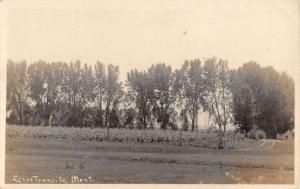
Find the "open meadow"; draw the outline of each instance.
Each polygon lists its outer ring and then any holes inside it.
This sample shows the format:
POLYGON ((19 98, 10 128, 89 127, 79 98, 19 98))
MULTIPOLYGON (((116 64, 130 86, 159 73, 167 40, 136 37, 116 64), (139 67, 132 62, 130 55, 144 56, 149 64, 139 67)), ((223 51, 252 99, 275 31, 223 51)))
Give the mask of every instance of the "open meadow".
POLYGON ((110 130, 110 141, 106 141, 104 129, 49 127, 31 127, 7 125, 6 130, 6 170, 5 175, 6 183, 265 183, 271 183, 290 184, 294 182, 294 144, 292 139, 286 140, 258 140, 243 139, 233 135, 226 140, 226 149, 219 150, 215 148, 216 142, 216 135, 202 132, 195 133, 174 131, 157 132, 153 130, 124 130, 114 129, 110 130))

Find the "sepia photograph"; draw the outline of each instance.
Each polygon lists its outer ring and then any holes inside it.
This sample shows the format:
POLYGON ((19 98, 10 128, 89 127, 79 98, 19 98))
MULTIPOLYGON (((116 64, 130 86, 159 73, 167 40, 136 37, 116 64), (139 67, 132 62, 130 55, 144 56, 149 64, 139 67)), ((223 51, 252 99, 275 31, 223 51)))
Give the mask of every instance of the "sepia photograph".
MULTIPOLYGON (((166 0, 142 1, 130 0, 100 1, 39 0, 4 1, 0 2, 1 20, 0 36, 1 82, 0 94, 1 114, 1 188, 8 188, 23 184, 28 186, 59 184, 62 188, 66 184, 115 184, 182 184, 190 184, 209 187, 213 184, 225 187, 230 184, 289 186, 293 188, 299 188, 299 126, 298 93, 300 69, 299 58, 299 12, 300 8, 298 0, 230 0, 226 1, 188 0, 166 0)), ((157 185, 164 188, 168 185, 157 185)))

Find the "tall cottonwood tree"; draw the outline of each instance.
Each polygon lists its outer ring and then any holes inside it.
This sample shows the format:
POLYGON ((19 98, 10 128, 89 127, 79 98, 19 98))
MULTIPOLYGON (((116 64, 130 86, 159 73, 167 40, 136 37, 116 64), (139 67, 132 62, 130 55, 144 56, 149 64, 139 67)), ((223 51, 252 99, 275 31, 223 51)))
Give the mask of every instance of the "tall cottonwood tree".
POLYGON ((197 60, 185 61, 181 69, 176 71, 175 73, 176 81, 174 84, 174 89, 179 95, 179 100, 184 108, 188 112, 190 116, 192 121, 191 126, 192 131, 195 131, 193 130, 199 126, 195 125, 197 124, 199 110, 203 104, 206 90, 206 84, 204 80, 203 70, 201 66, 201 63, 199 59, 195 59, 197 60))
POLYGON ((149 76, 147 72, 143 71, 140 72, 136 70, 131 70, 127 75, 127 79, 126 83, 128 90, 128 99, 129 99, 134 102, 134 105, 138 111, 138 125, 139 123, 138 128, 143 128, 143 129, 147 128, 148 122, 147 122, 151 113, 152 89, 151 84, 149 81, 149 76), (140 124, 143 126, 139 126, 140 124))
POLYGON ((9 59, 7 66, 7 93, 6 91, 7 99, 7 109, 11 110, 10 115, 12 119, 13 119, 15 115, 17 117, 17 121, 15 120, 11 120, 12 122, 20 124, 24 124, 26 122, 25 118, 26 114, 28 114, 29 107, 27 99, 28 91, 27 79, 26 75, 27 69, 27 65, 26 61, 14 62, 10 60, 9 59))
POLYGON ((95 73, 95 86, 94 91, 95 97, 96 111, 95 122, 96 126, 104 126, 104 112, 103 108, 105 91, 106 81, 106 76, 105 65, 102 63, 98 61, 94 67, 95 73))
POLYGON ((64 64, 64 74, 62 84, 62 102, 68 106, 64 114, 67 118, 66 124, 69 126, 80 126, 80 127, 84 126, 83 122, 85 115, 84 111, 90 98, 91 98, 92 94, 91 95, 92 90, 89 86, 92 80, 93 80, 92 76, 91 67, 82 68, 81 63, 79 60, 76 61, 69 64, 64 64))
POLYGON ((58 94, 59 96, 60 91, 60 87, 62 83, 62 78, 63 74, 62 69, 62 63, 60 62, 53 62, 51 63, 46 63, 44 71, 44 79, 45 97, 46 103, 45 103, 47 111, 47 118, 49 118, 50 114, 57 110, 59 107, 58 94))
POLYGON ((151 88, 152 97, 151 102, 152 102, 153 112, 152 112, 157 119, 157 120, 161 125, 161 129, 167 129, 170 119, 170 110, 172 104, 175 100, 174 96, 172 94, 171 89, 173 81, 173 77, 172 70, 171 66, 167 66, 167 65, 163 63, 158 63, 160 64, 153 65, 148 69, 149 79, 150 84, 147 87, 151 88))
POLYGON ((278 134, 282 134, 294 127, 294 84, 291 78, 287 77, 284 73, 282 74, 278 73, 271 67, 263 67, 264 83, 263 94, 260 102, 261 106, 261 112, 258 117, 258 123, 260 128, 265 131, 268 137, 276 138, 278 134))
POLYGON ((35 124, 47 124, 49 118, 51 113, 55 110, 56 106, 56 99, 59 92, 59 88, 57 88, 61 85, 62 79, 61 63, 48 63, 44 61, 39 61, 33 63, 28 66, 28 72, 27 72, 29 91, 30 91, 29 95, 34 103, 35 108, 34 114, 38 117, 35 121, 35 124))
POLYGON ((34 102, 35 103, 34 108, 34 114, 36 114, 37 120, 37 124, 45 124, 46 117, 45 102, 46 101, 45 96, 45 91, 46 93, 45 86, 45 78, 44 74, 46 62, 42 61, 38 61, 38 62, 33 63, 28 66, 28 70, 27 75, 28 73, 28 85, 30 89, 29 91, 30 91, 29 95, 34 102))
POLYGON ((246 132, 250 131, 257 123, 258 117, 261 112, 260 101, 262 97, 263 83, 263 75, 262 71, 257 63, 253 62, 250 62, 244 65, 236 71, 232 71, 231 76, 231 89, 233 96, 233 109, 234 123, 238 126, 240 131, 246 132))
POLYGON ((282 72, 281 74, 280 72, 280 79, 279 86, 280 84, 279 90, 281 91, 280 100, 280 108, 281 124, 279 131, 279 133, 283 133, 287 131, 288 130, 293 130, 295 125, 294 126, 295 117, 294 119, 295 111, 295 85, 294 81, 286 72, 282 72))
POLYGON ((119 67, 111 64, 110 63, 107 67, 107 75, 105 89, 105 94, 104 96, 106 108, 105 109, 105 126, 107 130, 108 138, 109 136, 109 125, 113 124, 112 123, 110 118, 111 113, 115 114, 115 112, 120 101, 119 101, 123 94, 122 88, 122 84, 123 83, 119 82, 119 67))
POLYGON ((227 61, 220 59, 219 60, 213 57, 205 60, 204 71, 204 76, 207 83, 207 93, 205 97, 206 107, 209 112, 214 118, 215 123, 219 126, 219 141, 218 145, 219 149, 224 148, 224 144, 223 137, 226 131, 226 128, 232 117, 232 94, 230 90, 230 73, 227 61))
POLYGON ((94 105, 95 96, 94 92, 95 84, 95 80, 91 65, 88 65, 85 63, 82 69, 81 74, 81 78, 82 82, 80 90, 81 96, 81 106, 80 121, 83 127, 92 126, 92 127, 95 125, 93 117, 93 112, 92 108, 94 105))

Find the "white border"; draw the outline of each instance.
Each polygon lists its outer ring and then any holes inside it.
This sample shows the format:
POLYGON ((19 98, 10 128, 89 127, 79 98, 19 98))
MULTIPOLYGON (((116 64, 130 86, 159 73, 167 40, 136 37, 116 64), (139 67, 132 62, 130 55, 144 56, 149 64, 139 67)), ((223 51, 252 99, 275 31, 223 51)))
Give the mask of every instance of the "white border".
MULTIPOLYGON (((40 8, 47 9, 94 9, 96 4, 109 9, 117 9, 121 5, 125 8, 129 8, 133 9, 136 7, 133 4, 143 5, 143 7, 158 9, 168 9, 170 5, 175 6, 177 8, 185 8, 187 4, 197 4, 197 1, 193 0, 189 0, 185 1, 181 0, 174 4, 174 1, 166 0, 165 1, 159 0, 148 1, 122 0, 116 0, 112 1, 106 0, 97 1, 93 0, 88 1, 80 0, 60 0, 62 1, 54 0, 39 0, 41 1, 33 0, 24 0, 20 1, 10 0, 5 1, 0 1, 0 79, 0 151, 0 188, 81 188, 100 188, 142 188, 146 189, 151 188, 157 188, 172 189, 177 187, 182 188, 199 188, 203 187, 208 188, 247 188, 261 188, 265 189, 282 188, 299 188, 300 182, 300 151, 299 140, 300 134, 299 126, 300 121, 299 117, 300 93, 300 66, 299 62, 300 58, 298 54, 297 70, 297 74, 295 82, 296 98, 295 101, 295 185, 252 185, 230 184, 203 184, 199 185, 195 184, 182 184, 178 185, 172 184, 136 184, 138 185, 130 184, 101 184, 79 185, 68 184, 64 185, 49 185, 45 184, 43 185, 37 184, 31 185, 25 184, 21 185, 13 184, 4 184, 5 158, 4 156, 5 152, 5 119, 6 109, 5 105, 6 101, 6 65, 7 59, 6 55, 7 50, 6 47, 7 33, 6 29, 7 19, 7 8, 29 8, 36 9, 40 8), (152 5, 158 3, 162 5, 158 7, 152 5)), ((299 35, 297 45, 300 53, 300 5, 297 0, 285 0, 289 3, 293 3, 297 6, 298 4, 298 21, 299 35)), ((273 2, 277 4, 280 8, 280 3, 284 3, 284 0, 274 0, 273 2)))

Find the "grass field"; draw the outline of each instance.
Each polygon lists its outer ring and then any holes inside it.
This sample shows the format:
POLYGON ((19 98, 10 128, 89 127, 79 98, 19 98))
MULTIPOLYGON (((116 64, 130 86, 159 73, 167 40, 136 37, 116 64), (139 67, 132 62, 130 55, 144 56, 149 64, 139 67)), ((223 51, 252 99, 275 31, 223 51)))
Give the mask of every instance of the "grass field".
MULTIPOLYGON (((213 134, 210 138, 203 133, 194 134, 186 133, 190 137, 194 137, 194 140, 189 141, 187 136, 181 136, 188 141, 179 147, 176 137, 179 133, 166 132, 160 136, 165 139, 160 142, 148 142, 124 141, 123 131, 119 131, 123 137, 122 141, 112 141, 98 140, 101 135, 99 130, 86 129, 78 130, 72 132, 66 128, 50 128, 13 126, 9 125, 6 130, 6 183, 133 183, 275 183, 289 184, 294 182, 294 144, 292 140, 264 140, 260 141, 250 140, 237 140, 227 139, 230 147, 222 150, 213 149, 209 147, 214 145, 213 134), (198 141, 203 141, 203 136, 209 145, 203 145, 198 141), (202 145, 190 145, 197 142, 202 145)), ((141 137, 141 132, 132 130, 130 136, 137 139, 137 133, 141 137)), ((149 131, 140 138, 147 136, 151 138, 158 137, 149 131)))

